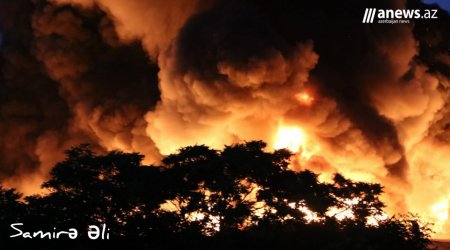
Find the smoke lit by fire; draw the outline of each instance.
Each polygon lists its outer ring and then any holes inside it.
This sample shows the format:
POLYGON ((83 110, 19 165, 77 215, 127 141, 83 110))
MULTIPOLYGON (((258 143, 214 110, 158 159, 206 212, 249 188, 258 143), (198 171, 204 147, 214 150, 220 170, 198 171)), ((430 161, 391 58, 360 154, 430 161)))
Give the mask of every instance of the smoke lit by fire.
MULTIPOLYGON (((241 141, 264 140, 274 149, 287 148, 294 152, 291 168, 299 170, 308 168, 320 174, 325 182, 335 171, 358 181, 380 182, 385 188, 384 200, 390 214, 410 211, 435 224, 436 237, 450 237, 449 203, 450 199, 450 111, 449 88, 450 84, 449 17, 442 11, 433 23, 417 23, 413 25, 369 25, 361 23, 365 1, 337 1, 326 6, 320 3, 288 5, 283 1, 161 0, 65 0, 43 1, 13 0, 0 2, 0 68, 0 178, 5 185, 15 187, 28 194, 37 192, 51 167, 63 157, 63 150, 81 143, 90 143, 98 150, 117 150, 141 152, 147 164, 158 164, 162 157, 188 145, 203 144, 216 148, 241 141), (322 16, 323 21, 313 21, 322 16)), ((377 1, 381 8, 405 8, 405 0, 377 1)), ((422 2, 411 0, 406 3, 420 8, 422 2)))

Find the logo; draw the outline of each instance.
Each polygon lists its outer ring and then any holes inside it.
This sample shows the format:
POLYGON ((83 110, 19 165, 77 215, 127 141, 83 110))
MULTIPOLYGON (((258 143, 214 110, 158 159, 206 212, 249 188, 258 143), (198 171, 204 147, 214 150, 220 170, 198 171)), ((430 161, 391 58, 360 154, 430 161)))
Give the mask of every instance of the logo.
POLYGON ((388 24, 402 23, 404 24, 409 23, 413 18, 414 20, 421 19, 436 19, 438 18, 437 14, 438 10, 436 9, 395 9, 397 10, 391 9, 386 9, 366 8, 363 16, 362 23, 374 23, 375 19, 377 23, 390 23, 388 24))
POLYGON ((376 13, 376 9, 374 8, 366 8, 365 10, 364 17, 362 22, 365 23, 373 23, 374 18, 376 13))

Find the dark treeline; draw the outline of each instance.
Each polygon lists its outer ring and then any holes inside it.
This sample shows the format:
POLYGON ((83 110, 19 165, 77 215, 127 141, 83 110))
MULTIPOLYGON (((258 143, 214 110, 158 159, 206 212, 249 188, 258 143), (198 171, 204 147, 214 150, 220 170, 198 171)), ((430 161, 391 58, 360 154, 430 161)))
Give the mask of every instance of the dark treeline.
POLYGON ((96 155, 86 144, 66 151, 66 158, 52 169, 49 180, 41 186, 48 190, 48 194, 23 197, 12 189, 0 188, 0 232, 1 242, 9 242, 16 249, 89 249, 110 247, 114 249, 317 249, 428 249, 429 241, 429 229, 413 216, 398 216, 380 220, 375 224, 366 223, 368 219, 382 214, 384 205, 379 199, 383 187, 377 184, 354 182, 336 173, 333 183, 322 183, 318 181, 318 175, 309 171, 293 172, 288 167, 291 154, 285 150, 265 152, 265 143, 257 141, 225 147, 221 152, 204 146, 193 146, 180 149, 178 153, 166 157, 160 166, 142 166, 143 156, 135 153, 111 152, 105 155, 96 155), (17 222, 24 223, 20 228, 25 232, 64 230, 75 227, 79 234, 77 240, 69 240, 66 234, 59 239, 25 239, 21 237, 9 238, 16 233, 9 225, 17 222), (87 225, 100 225, 105 223, 109 229, 110 240, 90 240, 87 236, 87 225), (326 213, 333 207, 340 210, 351 210, 354 216, 341 220, 326 213), (305 206, 314 214, 315 220, 308 219, 305 206))

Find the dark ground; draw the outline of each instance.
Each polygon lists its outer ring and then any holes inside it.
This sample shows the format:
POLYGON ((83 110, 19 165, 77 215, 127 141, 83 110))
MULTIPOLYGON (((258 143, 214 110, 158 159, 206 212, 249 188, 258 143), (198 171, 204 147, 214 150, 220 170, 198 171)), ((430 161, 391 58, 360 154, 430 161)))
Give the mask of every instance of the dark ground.
POLYGON ((450 250, 450 240, 433 240, 433 245, 439 249, 437 250, 450 250))

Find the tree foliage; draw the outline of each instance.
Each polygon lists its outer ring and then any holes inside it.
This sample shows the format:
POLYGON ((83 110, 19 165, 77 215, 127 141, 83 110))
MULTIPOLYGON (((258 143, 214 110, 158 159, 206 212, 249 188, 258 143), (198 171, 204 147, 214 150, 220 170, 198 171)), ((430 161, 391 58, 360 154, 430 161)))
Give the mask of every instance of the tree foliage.
MULTIPOLYGON (((382 218, 384 205, 379 198, 383 188, 378 184, 352 181, 337 173, 331 183, 319 182, 317 174, 307 170, 298 172, 289 169, 290 152, 286 150, 266 151, 264 142, 254 141, 227 146, 222 150, 215 150, 203 145, 181 148, 177 153, 165 157, 160 166, 142 166, 143 155, 113 151, 103 155, 97 155, 85 144, 66 151, 66 158, 52 169, 49 180, 41 186, 48 190, 48 194, 25 197, 21 202, 21 195, 12 190, 0 188, 0 220, 3 226, 19 221, 24 223, 29 231, 57 228, 77 228, 80 234, 78 244, 68 245, 64 249, 88 249, 99 242, 85 241, 87 225, 105 223, 111 230, 112 240, 101 243, 117 246, 124 243, 128 247, 133 244, 133 249, 350 249, 427 249, 429 242, 429 229, 414 216, 382 218), (337 215, 344 212, 351 215, 341 218, 337 215), (370 219, 376 223, 368 223, 370 219)), ((58 250, 58 244, 68 244, 64 241, 52 241, 51 245, 58 250)), ((2 230, 2 237, 11 233, 2 230)))

